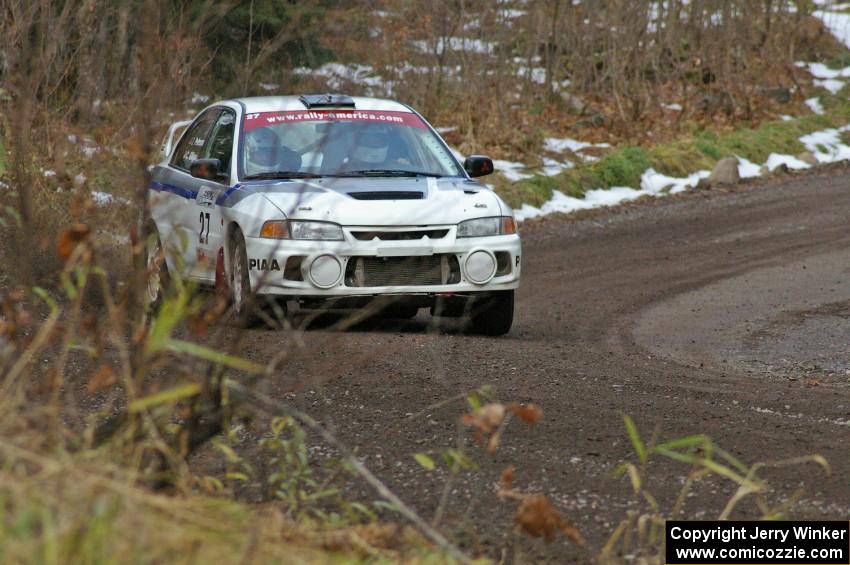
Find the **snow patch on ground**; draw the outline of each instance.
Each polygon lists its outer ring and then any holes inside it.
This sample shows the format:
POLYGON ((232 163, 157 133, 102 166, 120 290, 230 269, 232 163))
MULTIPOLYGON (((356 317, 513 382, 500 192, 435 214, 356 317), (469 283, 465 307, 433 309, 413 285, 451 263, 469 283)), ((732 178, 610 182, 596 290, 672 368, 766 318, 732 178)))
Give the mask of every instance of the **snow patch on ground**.
POLYGON ((108 193, 100 191, 91 191, 90 195, 94 203, 99 206, 108 206, 117 203, 123 205, 130 205, 131 201, 128 199, 108 193))
POLYGON ((850 147, 842 143, 841 137, 841 133, 850 130, 850 126, 846 126, 836 129, 829 129, 802 136, 800 141, 815 157, 819 162, 826 163, 850 159, 850 147))
POLYGON ((543 159, 543 167, 540 172, 545 176, 553 176, 573 167, 573 163, 569 161, 561 162, 547 157, 543 159))
POLYGON ((528 178, 534 175, 523 171, 527 168, 523 163, 504 160, 492 160, 496 171, 512 182, 528 178))
MULTIPOLYGON (((846 83, 842 78, 850 78, 850 67, 839 69, 831 69, 823 63, 814 63, 798 62, 794 64, 799 68, 805 68, 814 78, 813 83, 828 90, 831 94, 836 94, 844 87, 846 83)), ((817 110, 812 109, 818 113, 817 110)))
POLYGON ((529 76, 531 81, 537 84, 545 84, 546 80, 546 69, 539 67, 519 67, 517 70, 517 76, 524 77, 529 76))
POLYGON ((836 38, 850 48, 850 14, 836 12, 824 10, 818 10, 813 13, 815 17, 819 18, 836 38))
MULTIPOLYGON (((567 213, 583 210, 615 205, 645 196, 659 197, 684 191, 696 187, 700 180, 710 176, 710 171, 705 170, 696 172, 686 177, 680 178, 667 176, 649 168, 642 176, 639 189, 627 187, 613 187, 609 189, 596 189, 587 191, 583 198, 570 197, 558 191, 554 192, 551 199, 538 208, 524 203, 515 213, 517 220, 521 221, 553 213, 567 213)), ((815 157, 819 163, 830 163, 850 159, 850 146, 842 142, 841 134, 850 130, 850 124, 837 129, 833 128, 815 132, 799 137, 800 141, 815 157)), ((774 153, 769 155, 763 167, 742 157, 737 157, 740 178, 751 178, 761 176, 764 168, 771 171, 783 165, 792 170, 809 169, 811 165, 793 156, 774 153)), ((547 149, 554 147, 572 148, 591 145, 582 142, 557 144, 548 141, 547 149)))
POLYGON ((569 138, 548 138, 544 140, 544 150, 556 153, 561 153, 567 150, 576 153, 580 152, 588 148, 611 148, 610 144, 606 143, 599 143, 597 144, 585 142, 569 138))
POLYGON ((375 93, 389 94, 389 90, 384 79, 376 75, 373 67, 368 65, 352 64, 345 64, 330 62, 316 68, 299 67, 292 70, 293 74, 303 76, 317 76, 325 79, 329 88, 335 90, 343 89, 346 84, 355 83, 369 87, 375 93))
POLYGON ((740 178, 752 178, 761 176, 761 167, 745 158, 738 156, 738 170, 740 178))
POLYGON ((707 177, 710 173, 707 171, 699 171, 682 178, 666 176, 650 168, 642 175, 641 182, 641 188, 644 193, 650 195, 662 195, 666 193, 677 193, 695 187, 701 179, 707 177))
POLYGON ((88 158, 90 158, 101 149, 92 138, 85 136, 79 137, 73 134, 69 134, 66 139, 72 144, 76 145, 80 152, 81 152, 88 158))
POLYGON ((113 195, 105 192, 97 191, 92 191, 91 194, 92 199, 96 205, 100 206, 104 206, 112 204, 115 200, 113 195))
POLYGON ((539 208, 526 204, 515 212, 516 218, 520 221, 553 213, 568 213, 576 211, 612 206, 646 196, 662 196, 667 193, 674 193, 683 191, 694 186, 703 178, 709 175, 709 171, 700 171, 683 178, 668 177, 649 168, 641 178, 641 189, 636 189, 629 187, 613 187, 609 189, 595 189, 587 191, 582 199, 565 195, 559 191, 554 192, 552 198, 539 208))
POLYGON ((446 38, 438 38, 436 42, 431 42, 423 40, 416 40, 412 42, 413 47, 422 53, 431 54, 441 53, 447 50, 454 51, 470 52, 481 54, 489 54, 495 52, 497 45, 495 42, 485 41, 478 39, 463 37, 450 37, 446 38))
POLYGON ((774 153, 771 153, 765 163, 765 167, 771 172, 781 165, 785 165, 788 169, 795 170, 800 170, 810 168, 811 165, 792 156, 774 153))
POLYGON ((500 17, 507 19, 511 19, 518 18, 524 16, 526 12, 522 10, 512 9, 500 9, 498 12, 500 17))
POLYGON ((846 78, 850 77, 850 66, 843 69, 831 69, 825 64, 816 62, 812 63, 798 62, 794 65, 800 68, 805 68, 817 79, 827 79, 846 78))
POLYGON ((817 114, 821 114, 821 115, 825 113, 824 109, 818 97, 814 97, 806 100, 805 103, 811 110, 813 112, 817 114))
POLYGON ((832 94, 836 94, 844 87, 845 83, 844 81, 835 79, 816 79, 812 82, 817 86, 822 87, 828 90, 832 94))

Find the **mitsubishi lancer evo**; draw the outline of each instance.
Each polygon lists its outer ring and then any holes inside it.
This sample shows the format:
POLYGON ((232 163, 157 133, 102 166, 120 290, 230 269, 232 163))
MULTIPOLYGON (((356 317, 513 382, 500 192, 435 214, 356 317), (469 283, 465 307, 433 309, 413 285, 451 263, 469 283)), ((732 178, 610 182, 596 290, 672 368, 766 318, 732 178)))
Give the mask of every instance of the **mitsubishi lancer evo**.
POLYGON ((520 280, 521 246, 513 211, 498 195, 473 179, 494 172, 491 158, 470 155, 461 165, 432 126, 411 107, 389 100, 323 94, 317 95, 245 98, 218 102, 205 109, 192 121, 172 125, 162 148, 162 161, 152 169, 150 192, 152 223, 147 247, 149 270, 148 299, 152 304, 161 300, 169 274, 227 292, 235 318, 244 326, 256 320, 262 303, 296 303, 305 308, 361 308, 380 302, 393 317, 413 318, 421 308, 429 308, 432 316, 461 317, 472 332, 499 336, 510 331, 514 312, 514 294, 520 280), (176 143, 171 143, 182 126, 186 128, 176 143))

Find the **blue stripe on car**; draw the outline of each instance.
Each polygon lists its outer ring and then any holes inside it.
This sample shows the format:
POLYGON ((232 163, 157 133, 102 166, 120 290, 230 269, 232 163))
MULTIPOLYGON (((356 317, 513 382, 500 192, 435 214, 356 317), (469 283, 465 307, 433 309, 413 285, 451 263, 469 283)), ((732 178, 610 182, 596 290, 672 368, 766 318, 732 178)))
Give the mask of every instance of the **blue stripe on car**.
POLYGON ((149 188, 152 190, 159 191, 170 192, 188 199, 196 199, 198 192, 183 187, 152 181, 149 188))
MULTIPOLYGON (((233 206, 242 200, 254 194, 269 193, 316 193, 322 190, 311 187, 307 187, 299 184, 293 185, 296 181, 275 179, 268 181, 253 182, 246 184, 237 184, 222 191, 216 200, 216 205, 228 208, 233 206)), ((152 181, 149 187, 151 190, 169 192, 193 200, 197 198, 198 191, 170 184, 152 181)))

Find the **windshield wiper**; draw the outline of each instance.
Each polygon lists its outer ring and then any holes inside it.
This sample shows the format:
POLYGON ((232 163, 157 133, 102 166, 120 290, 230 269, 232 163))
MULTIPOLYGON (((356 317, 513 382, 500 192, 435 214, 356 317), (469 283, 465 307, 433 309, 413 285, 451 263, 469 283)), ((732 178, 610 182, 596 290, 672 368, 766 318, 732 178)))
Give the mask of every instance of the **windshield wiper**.
POLYGON ((271 171, 258 173, 245 176, 243 180, 268 179, 298 179, 319 178, 323 175, 307 172, 295 171, 271 171))
POLYGON ((414 171, 398 169, 366 169, 362 170, 346 171, 335 174, 334 176, 346 177, 353 176, 376 177, 414 177, 418 176, 443 177, 444 175, 439 173, 419 171, 414 171))

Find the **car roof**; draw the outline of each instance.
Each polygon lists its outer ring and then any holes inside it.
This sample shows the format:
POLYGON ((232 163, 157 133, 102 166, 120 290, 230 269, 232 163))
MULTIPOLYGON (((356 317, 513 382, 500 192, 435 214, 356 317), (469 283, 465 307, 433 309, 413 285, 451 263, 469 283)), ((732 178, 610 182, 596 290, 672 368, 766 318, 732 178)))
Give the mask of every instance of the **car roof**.
MULTIPOLYGON (((296 94, 292 96, 271 96, 238 98, 234 100, 243 105, 247 113, 254 113, 303 110, 307 109, 305 105, 296 94)), ((408 107, 398 102, 390 100, 365 97, 352 97, 356 110, 363 110, 407 112, 412 112, 408 107)))

